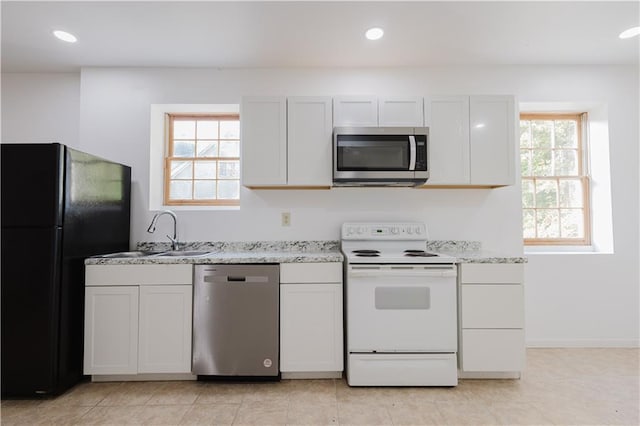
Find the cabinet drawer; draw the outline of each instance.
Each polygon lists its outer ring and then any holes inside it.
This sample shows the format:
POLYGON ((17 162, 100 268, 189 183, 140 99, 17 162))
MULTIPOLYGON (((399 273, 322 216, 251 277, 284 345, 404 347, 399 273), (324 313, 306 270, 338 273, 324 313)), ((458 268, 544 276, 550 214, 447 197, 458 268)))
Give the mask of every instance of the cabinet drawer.
POLYGON ((462 284, 499 284, 503 283, 512 284, 516 284, 523 283, 524 279, 524 268, 523 264, 462 264, 460 271, 460 279, 462 284))
POLYGON ((128 265, 86 265, 86 286, 107 286, 130 285, 161 285, 192 284, 192 264, 132 264, 128 265))
POLYGON ((524 328, 524 310, 523 289, 522 285, 486 285, 461 285, 461 300, 462 328, 524 328))
POLYGON ((326 263, 286 263, 280 265, 280 283, 341 283, 343 270, 341 262, 330 262, 326 263))
POLYGON ((471 372, 523 371, 525 355, 524 332, 522 329, 504 330, 479 330, 475 329, 469 330, 464 329, 462 333, 461 355, 461 370, 471 372))

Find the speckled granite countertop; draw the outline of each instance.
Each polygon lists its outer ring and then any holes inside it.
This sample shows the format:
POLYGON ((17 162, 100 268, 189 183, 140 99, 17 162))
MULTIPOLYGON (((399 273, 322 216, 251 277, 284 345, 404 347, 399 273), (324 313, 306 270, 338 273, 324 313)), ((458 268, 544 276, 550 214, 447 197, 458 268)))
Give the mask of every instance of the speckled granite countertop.
MULTIPOLYGON (((85 260, 85 265, 96 265, 107 264, 111 265, 146 264, 224 264, 247 263, 308 263, 331 262, 343 262, 343 257, 339 249, 339 241, 285 241, 263 242, 241 242, 219 243, 197 242, 185 243, 181 245, 180 250, 210 252, 201 256, 172 256, 168 257, 156 256, 130 257, 92 257, 85 260)), ((158 252, 169 251, 170 245, 163 243, 142 242, 137 244, 137 250, 158 252)))
POLYGON ((458 263, 527 263, 527 258, 522 256, 511 256, 493 251, 487 250, 482 250, 480 242, 474 241, 455 241, 440 240, 436 241, 427 241, 427 251, 431 251, 455 257, 458 263))
MULTIPOLYGON (((245 263, 299 263, 342 262, 344 258, 340 251, 340 241, 261 241, 259 242, 196 242, 184 243, 179 249, 186 251, 196 251, 209 252, 201 256, 175 256, 161 257, 155 256, 133 257, 93 257, 85 260, 85 265, 113 264, 222 264, 245 263)), ((427 242, 426 250, 455 257, 458 263, 527 263, 526 257, 520 256, 511 256, 482 249, 480 242, 470 241, 459 241, 436 240, 427 242)), ((170 246, 166 243, 141 242, 137 246, 137 250, 159 252, 170 251, 170 246)))

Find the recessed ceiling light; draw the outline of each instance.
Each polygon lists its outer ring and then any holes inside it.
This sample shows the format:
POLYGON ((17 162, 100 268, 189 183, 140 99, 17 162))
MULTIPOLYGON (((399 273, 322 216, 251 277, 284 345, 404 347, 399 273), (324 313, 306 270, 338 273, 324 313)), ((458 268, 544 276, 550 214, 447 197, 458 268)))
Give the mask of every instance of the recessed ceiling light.
POLYGON ((630 38, 636 36, 640 34, 640 27, 632 27, 620 33, 619 38, 624 39, 630 38))
POLYGON ((372 40, 376 40, 380 39, 384 35, 384 31, 381 28, 375 27, 366 31, 365 35, 367 39, 372 40))
POLYGON ((56 31, 53 31, 54 36, 63 41, 71 43, 76 43, 77 39, 74 35, 64 31, 58 30, 54 30, 56 31))

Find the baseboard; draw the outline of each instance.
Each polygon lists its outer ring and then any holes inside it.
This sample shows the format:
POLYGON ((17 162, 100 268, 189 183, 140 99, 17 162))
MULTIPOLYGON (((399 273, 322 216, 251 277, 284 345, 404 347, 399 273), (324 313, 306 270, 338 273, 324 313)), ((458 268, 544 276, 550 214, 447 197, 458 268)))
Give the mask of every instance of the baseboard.
POLYGON ((640 339, 554 339, 546 340, 527 340, 525 345, 529 348, 636 348, 640 347, 640 339))
POLYGON ((281 379, 338 379, 342 377, 342 371, 337 372, 281 372, 281 379))
POLYGON ((161 381, 184 380, 197 380, 197 376, 187 373, 155 373, 153 374, 143 374, 121 375, 95 375, 91 376, 91 381, 94 382, 129 381, 161 381))
POLYGON ((459 379, 521 379, 521 372, 465 372, 458 370, 458 375, 459 379))

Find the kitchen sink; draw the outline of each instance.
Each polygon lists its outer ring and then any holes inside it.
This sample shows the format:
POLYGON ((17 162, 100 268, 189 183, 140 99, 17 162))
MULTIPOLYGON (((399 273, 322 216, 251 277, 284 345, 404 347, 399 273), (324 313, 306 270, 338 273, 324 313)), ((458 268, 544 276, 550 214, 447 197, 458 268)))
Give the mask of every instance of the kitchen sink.
POLYGON ((111 258, 115 259, 120 258, 133 258, 156 257, 194 257, 203 256, 211 253, 211 251, 195 250, 184 250, 166 251, 162 252, 158 251, 141 251, 134 251, 120 252, 101 255, 93 256, 100 258, 111 258))
POLYGON ((94 257, 107 258, 135 258, 146 257, 156 255, 162 252, 150 251, 128 251, 126 252, 120 252, 101 255, 98 255, 94 257))
POLYGON ((177 250, 173 251, 169 251, 160 253, 158 253, 153 257, 192 257, 203 256, 212 252, 210 251, 188 250, 177 250))

